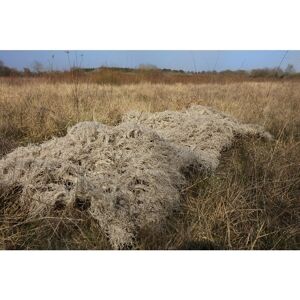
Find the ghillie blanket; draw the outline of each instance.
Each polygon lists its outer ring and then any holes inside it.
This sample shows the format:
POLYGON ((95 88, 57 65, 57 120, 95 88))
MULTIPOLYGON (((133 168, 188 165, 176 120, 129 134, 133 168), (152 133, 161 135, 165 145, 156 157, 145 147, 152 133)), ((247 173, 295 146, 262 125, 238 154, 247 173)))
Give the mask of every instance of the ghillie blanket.
POLYGON ((235 137, 251 136, 260 137, 268 140, 272 139, 271 135, 264 130, 262 126, 250 124, 242 124, 235 119, 225 114, 210 108, 198 105, 194 105, 186 110, 180 111, 166 111, 154 113, 140 112, 130 112, 123 117, 123 121, 129 121, 146 126, 154 130, 161 136, 172 143, 174 145, 182 147, 184 149, 188 149, 196 155, 205 169, 209 171, 214 171, 218 165, 221 152, 231 147, 235 137))
POLYGON ((260 127, 240 124, 234 119, 210 109, 197 106, 181 112, 141 113, 131 113, 125 116, 123 122, 117 126, 108 126, 95 122, 80 122, 69 130, 66 136, 50 140, 41 144, 18 148, 0 160, 0 184, 7 187, 21 186, 21 192, 18 200, 20 209, 28 211, 28 218, 45 216, 68 209, 77 209, 85 211, 100 224, 99 225, 106 234, 113 248, 119 249, 132 245, 138 231, 146 226, 158 231, 163 228, 166 219, 180 204, 182 189, 187 186, 191 178, 204 172, 210 172, 216 168, 221 151, 230 146, 236 135, 256 135, 270 137, 260 127))

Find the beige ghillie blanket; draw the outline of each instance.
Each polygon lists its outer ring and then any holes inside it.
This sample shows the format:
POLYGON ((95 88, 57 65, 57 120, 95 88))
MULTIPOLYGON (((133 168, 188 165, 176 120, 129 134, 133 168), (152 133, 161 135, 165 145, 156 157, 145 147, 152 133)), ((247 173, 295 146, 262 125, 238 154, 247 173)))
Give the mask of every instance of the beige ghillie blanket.
POLYGON ((107 236, 113 248, 120 249, 133 244, 138 231, 148 225, 154 230, 162 230, 167 216, 180 206, 181 192, 193 177, 205 172, 212 172, 218 165, 221 151, 229 147, 236 136, 252 135, 270 138, 270 135, 258 126, 241 124, 232 118, 205 107, 195 106, 185 111, 168 111, 157 113, 130 113, 125 116, 123 122, 117 126, 108 126, 95 122, 82 122, 70 128, 66 136, 50 140, 41 144, 18 148, 0 160, 0 184, 7 187, 22 186, 19 202, 19 208, 28 211, 28 217, 42 217, 61 210, 72 209, 84 210, 94 218, 107 236))
POLYGON ((146 126, 154 130, 162 137, 169 141, 174 145, 182 147, 184 149, 188 149, 196 155, 201 163, 207 170, 214 171, 218 165, 221 152, 231 147, 235 137, 246 136, 252 136, 261 137, 268 140, 272 139, 271 135, 264 130, 262 126, 250 124, 242 124, 235 119, 225 114, 210 108, 198 105, 194 105, 186 110, 180 111, 166 111, 154 113, 140 112, 130 112, 123 117, 123 121, 129 121, 146 126))

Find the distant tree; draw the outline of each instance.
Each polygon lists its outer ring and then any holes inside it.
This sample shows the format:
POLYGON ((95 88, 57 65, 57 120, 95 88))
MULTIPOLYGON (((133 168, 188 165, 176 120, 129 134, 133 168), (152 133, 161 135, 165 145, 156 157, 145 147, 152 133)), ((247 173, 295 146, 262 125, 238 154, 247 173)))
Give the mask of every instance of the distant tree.
POLYGON ((31 72, 29 68, 24 68, 23 71, 24 75, 31 75, 31 72))
POLYGON ((284 73, 282 69, 280 68, 274 68, 272 69, 268 68, 264 68, 262 69, 255 69, 251 70, 250 75, 252 77, 257 77, 274 78, 282 78, 284 75, 284 73))
POLYGON ((0 61, 0 76, 10 76, 14 74, 12 73, 16 73, 16 70, 10 68, 6 66, 5 65, 3 61, 1 59, 0 61))
POLYGON ((36 73, 41 73, 44 69, 44 67, 42 63, 37 61, 34 61, 31 66, 32 71, 36 73))
POLYGON ((274 77, 281 78, 285 77, 284 76, 284 72, 281 68, 277 67, 279 68, 275 68, 271 70, 271 73, 274 74, 274 77))
POLYGON ((138 67, 139 69, 144 70, 156 70, 159 68, 155 65, 151 64, 140 64, 138 67))
POLYGON ((288 74, 292 74, 296 73, 296 71, 293 65, 292 64, 288 64, 285 70, 285 73, 288 74))

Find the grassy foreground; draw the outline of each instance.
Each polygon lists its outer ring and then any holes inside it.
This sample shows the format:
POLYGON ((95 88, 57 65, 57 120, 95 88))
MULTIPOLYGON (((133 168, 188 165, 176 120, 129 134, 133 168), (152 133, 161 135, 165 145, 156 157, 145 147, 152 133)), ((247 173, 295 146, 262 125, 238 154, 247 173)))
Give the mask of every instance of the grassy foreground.
MULTIPOLYGON (((136 249, 300 249, 300 85, 292 82, 250 82, 226 84, 176 84, 172 85, 154 84, 141 84, 116 86, 85 83, 47 83, 38 79, 32 80, 0 81, 0 157, 18 146, 34 142, 41 142, 55 135, 60 136, 65 134, 68 127, 81 120, 94 120, 108 124, 118 124, 124 113, 131 110, 156 111, 181 109, 193 104, 207 105, 230 114, 243 122, 262 124, 275 138, 274 142, 268 143, 256 140, 237 140, 235 145, 231 150, 224 153, 219 168, 213 176, 206 178, 197 178, 185 192, 181 211, 172 216, 163 235, 154 237, 146 228, 137 238, 136 249)), ((79 211, 72 215, 59 215, 48 218, 34 220, 24 223, 19 212, 11 208, 9 204, 14 197, 18 197, 18 190, 8 192, 0 188, 0 249, 109 249, 109 244, 97 225, 83 213, 79 211)))

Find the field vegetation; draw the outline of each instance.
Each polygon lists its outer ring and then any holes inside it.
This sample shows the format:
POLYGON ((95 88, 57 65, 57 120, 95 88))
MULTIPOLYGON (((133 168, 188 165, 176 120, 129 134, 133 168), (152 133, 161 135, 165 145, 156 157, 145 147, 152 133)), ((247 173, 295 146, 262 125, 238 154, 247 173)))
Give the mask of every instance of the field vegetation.
MULTIPOLYGON (((192 183, 185 191, 181 209, 168 219, 164 233, 158 236, 144 229, 138 236, 135 249, 300 249, 300 86, 297 79, 272 78, 260 77, 256 80, 253 76, 232 74, 186 74, 155 70, 141 70, 137 72, 118 70, 95 71, 85 72, 74 70, 66 74, 58 73, 29 76, 10 76, 0 79, 0 158, 17 147, 45 141, 54 136, 64 136, 68 128, 80 121, 93 120, 111 125, 118 124, 125 113, 134 110, 150 112, 169 110, 180 110, 198 104, 211 107, 228 114, 243 122, 263 125, 274 137, 274 141, 268 142, 249 138, 237 139, 233 148, 222 153, 221 164, 212 176, 195 178, 192 183)), ((79 211, 72 215, 64 214, 42 219, 33 219, 29 222, 25 222, 17 209, 10 207, 10 202, 18 197, 18 189, 7 192, 3 187, 0 191, 0 249, 110 249, 110 245, 96 224, 83 212, 79 211)))

